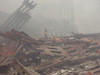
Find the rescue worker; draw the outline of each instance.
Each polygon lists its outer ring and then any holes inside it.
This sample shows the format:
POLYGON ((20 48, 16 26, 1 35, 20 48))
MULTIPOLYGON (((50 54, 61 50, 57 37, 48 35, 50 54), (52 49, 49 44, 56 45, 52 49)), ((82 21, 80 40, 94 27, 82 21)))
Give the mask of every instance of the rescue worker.
POLYGON ((53 36, 53 45, 57 44, 56 43, 56 36, 53 36))

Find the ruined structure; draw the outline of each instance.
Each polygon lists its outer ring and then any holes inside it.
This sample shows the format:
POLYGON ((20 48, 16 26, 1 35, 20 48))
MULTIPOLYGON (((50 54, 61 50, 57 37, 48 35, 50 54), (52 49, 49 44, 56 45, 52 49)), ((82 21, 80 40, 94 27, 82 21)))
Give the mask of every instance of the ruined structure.
POLYGON ((75 18, 74 13, 75 15, 74 10, 74 6, 73 1, 75 0, 59 0, 60 2, 61 9, 62 13, 61 11, 62 16, 61 14, 62 18, 61 16, 62 20, 61 24, 63 25, 64 32, 63 30, 63 32, 64 34, 73 32, 77 32, 77 30, 75 24, 75 18))
MULTIPOLYGON (((33 0, 31 3, 29 0, 25 0, 20 8, 5 22, 3 28, 8 32, 0 32, 0 75, 2 74, 5 75, 92 75, 100 75, 100 33, 94 34, 75 34, 74 32, 72 36, 60 37, 56 37, 55 41, 55 43, 53 39, 46 36, 45 38, 38 38, 38 40, 35 39, 30 36, 24 32, 21 32, 14 29, 18 29, 22 26, 30 19, 29 16, 28 12, 36 6, 36 4, 32 5, 33 4, 33 0)), ((72 15, 70 9, 70 18, 66 19, 68 21, 68 25, 70 25, 70 23, 74 23, 73 13, 72 15)), ((45 30, 46 34, 49 31, 45 30)), ((64 17, 68 15, 64 14, 65 15, 64 17)), ((65 9, 64 10, 66 13, 65 9)), ((66 26, 66 21, 65 24, 66 26)), ((66 0, 62 0, 64 1, 66 0)))
POLYGON ((23 4, 11 15, 1 27, 3 31, 11 31, 12 29, 16 29, 16 30, 20 29, 23 25, 29 21, 31 17, 29 11, 33 9, 37 4, 33 1, 28 0, 24 0, 23 4))

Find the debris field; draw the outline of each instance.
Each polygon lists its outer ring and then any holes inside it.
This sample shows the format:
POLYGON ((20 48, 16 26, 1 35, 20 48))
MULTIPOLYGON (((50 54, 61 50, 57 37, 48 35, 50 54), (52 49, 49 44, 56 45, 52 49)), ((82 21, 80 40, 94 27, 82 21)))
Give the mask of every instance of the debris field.
POLYGON ((24 32, 20 32, 16 30, 12 30, 11 32, 1 32, 0 35, 0 74, 3 75, 99 75, 100 73, 100 35, 99 33, 95 34, 75 34, 71 36, 61 37, 57 37, 55 43, 54 43, 52 38, 39 38, 38 40, 33 38, 24 32))

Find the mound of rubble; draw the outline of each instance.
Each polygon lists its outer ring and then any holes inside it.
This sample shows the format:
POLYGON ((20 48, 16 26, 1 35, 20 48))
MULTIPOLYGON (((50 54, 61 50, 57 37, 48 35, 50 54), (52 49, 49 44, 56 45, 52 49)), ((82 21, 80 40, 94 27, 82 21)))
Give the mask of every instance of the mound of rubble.
POLYGON ((99 32, 98 34, 76 34, 72 36, 61 37, 57 37, 55 43, 54 43, 52 38, 46 38, 48 39, 41 38, 38 40, 35 39, 31 37, 27 34, 23 32, 15 31, 17 30, 13 30, 10 32, 0 33, 0 74, 7 75, 99 75, 100 73, 100 36, 99 32))

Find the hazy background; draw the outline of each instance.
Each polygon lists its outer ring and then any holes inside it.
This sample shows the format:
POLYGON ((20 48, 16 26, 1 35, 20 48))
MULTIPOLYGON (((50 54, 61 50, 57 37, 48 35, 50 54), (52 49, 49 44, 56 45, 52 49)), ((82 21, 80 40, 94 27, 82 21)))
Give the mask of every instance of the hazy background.
MULTIPOLYGON (((45 28, 45 26, 51 27, 51 34, 59 34, 61 31, 61 26, 56 26, 60 24, 56 24, 62 19, 62 6, 63 2, 62 1, 64 0, 36 0, 38 5, 31 11, 31 16, 33 17, 30 22, 26 23, 28 24, 26 25, 21 29, 24 30, 27 32, 32 34, 33 35, 35 34, 37 37, 37 34, 41 35, 44 33, 42 33, 45 28), (41 29, 42 30, 38 32, 37 28, 41 28, 39 30, 41 29), (59 29, 59 31, 57 31, 56 33, 55 28, 59 29), (47 22, 46 24, 46 20, 49 20, 48 24, 47 22), (53 24, 49 25, 49 23, 53 22, 53 24), (37 24, 39 21, 39 24, 35 25, 36 22, 37 24), (54 26, 51 25, 56 25, 54 26), (34 23, 32 23, 33 21, 34 23)), ((73 0, 74 11, 75 21, 75 27, 79 33, 96 33, 100 32, 100 0, 73 0)), ((22 4, 23 0, 0 0, 0 11, 2 11, 1 13, 6 17, 4 18, 5 20, 7 16, 12 13, 22 4)), ((67 7, 68 3, 65 3, 65 8, 67 7)), ((61 33, 64 34, 66 33, 61 33)), ((2 17, 1 15, 0 17, 2 17)), ((2 18, 1 19, 2 21, 2 18)))

